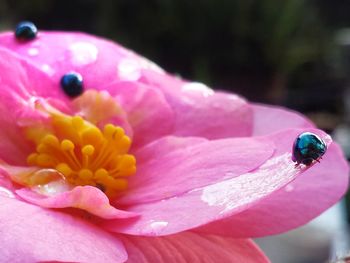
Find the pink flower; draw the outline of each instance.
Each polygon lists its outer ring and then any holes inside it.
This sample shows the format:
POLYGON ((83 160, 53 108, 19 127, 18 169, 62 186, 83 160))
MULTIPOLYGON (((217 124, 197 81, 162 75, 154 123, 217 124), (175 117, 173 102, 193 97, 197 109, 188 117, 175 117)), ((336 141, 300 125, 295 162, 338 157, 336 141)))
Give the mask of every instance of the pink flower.
POLYGON ((268 262, 266 258, 249 238, 280 233, 306 223, 336 202, 346 192, 348 180, 348 166, 338 145, 331 141, 330 137, 300 115, 283 109, 248 103, 239 96, 222 92, 216 92, 202 84, 184 81, 169 75, 152 63, 114 43, 81 33, 41 32, 35 40, 25 42, 16 40, 11 32, 0 34, 0 108, 0 163, 0 253, 4 262, 64 261, 73 262, 193 262, 268 262), (328 149, 321 162, 308 167, 295 165, 291 159, 291 147, 296 136, 305 131, 315 132, 327 142, 328 149), (70 72, 77 72, 82 76, 85 89, 82 95, 72 98, 66 95, 60 86, 61 77, 70 72))

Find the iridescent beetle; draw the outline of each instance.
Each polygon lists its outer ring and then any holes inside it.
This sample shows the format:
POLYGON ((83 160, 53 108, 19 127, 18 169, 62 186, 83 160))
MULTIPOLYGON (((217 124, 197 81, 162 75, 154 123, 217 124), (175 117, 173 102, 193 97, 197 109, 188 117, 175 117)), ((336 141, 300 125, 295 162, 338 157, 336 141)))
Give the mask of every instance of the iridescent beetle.
POLYGON ((298 165, 302 163, 307 166, 311 165, 315 161, 319 162, 319 160, 325 153, 327 149, 326 143, 319 137, 315 134, 309 132, 304 132, 298 136, 295 140, 293 145, 293 149, 292 160, 298 165))
POLYGON ((16 39, 23 41, 28 41, 33 39, 36 38, 38 31, 36 27, 32 22, 28 21, 22 21, 24 22, 20 22, 16 27, 15 31, 15 35, 16 39))

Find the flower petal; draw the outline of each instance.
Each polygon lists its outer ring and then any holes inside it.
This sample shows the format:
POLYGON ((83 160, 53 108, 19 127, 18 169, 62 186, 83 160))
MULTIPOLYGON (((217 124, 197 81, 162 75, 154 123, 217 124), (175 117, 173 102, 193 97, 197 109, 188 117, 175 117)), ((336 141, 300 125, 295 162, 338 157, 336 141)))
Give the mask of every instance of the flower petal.
POLYGON ((129 179, 129 189, 122 198, 118 199, 118 204, 139 204, 180 195, 189 191, 224 180, 232 178, 251 171, 263 163, 273 154, 274 146, 271 141, 260 138, 241 138, 225 139, 209 141, 201 138, 186 137, 186 138, 168 136, 156 141, 146 146, 135 153, 136 158, 138 161, 138 170, 137 174, 129 179))
POLYGON ((152 63, 115 43, 110 41, 83 33, 73 32, 50 32, 40 31, 37 38, 29 42, 24 43, 16 41, 12 32, 4 33, 0 35, 0 42, 2 47, 12 50, 18 54, 27 61, 33 63, 54 80, 55 83, 59 83, 61 77, 68 72, 73 71, 79 72, 83 77, 86 87, 97 89, 116 80, 136 80, 139 76, 140 69, 145 68, 151 68, 160 72, 162 70, 152 63))
MULTIPOLYGON (((31 114, 30 110, 21 105, 22 102, 18 101, 11 95, 9 93, 5 94, 4 90, 0 90, 0 112, 1 110, 0 119, 1 124, 0 135, 0 159, 8 163, 19 165, 25 165, 27 156, 31 153, 33 145, 25 138, 23 129, 21 126, 21 121, 27 118, 23 115, 31 114)), ((1 86, 1 79, 0 84, 1 86)))
POLYGON ((176 101, 173 101, 172 105, 176 114, 176 119, 174 135, 185 136, 199 136, 211 139, 215 139, 233 137, 250 136, 252 131, 252 111, 250 105, 243 99, 236 95, 219 92, 215 92, 207 97, 200 98, 196 96, 186 96, 186 98, 180 98, 176 101))
MULTIPOLYGON (((231 217, 260 203, 263 199, 272 195, 299 176, 308 171, 316 176, 319 171, 315 168, 319 163, 309 167, 301 166, 295 167, 295 163, 292 162, 289 144, 301 130, 295 129, 290 129, 266 137, 278 143, 273 156, 257 169, 233 178, 219 181, 210 185, 197 188, 182 194, 174 197, 153 202, 132 205, 126 210, 136 212, 141 214, 140 218, 134 220, 133 225, 125 224, 121 221, 115 220, 110 221, 105 225, 109 230, 132 234, 153 235, 163 235, 175 233, 197 227, 229 217, 231 217)), ((319 134, 322 138, 327 139, 327 135, 317 130, 308 130, 319 134)), ((324 159, 333 158, 333 152, 324 155, 324 159)), ((329 197, 325 196, 323 200, 334 201, 333 197, 329 197)), ((341 165, 344 161, 334 160, 336 164, 341 165)), ((271 210, 271 218, 274 213, 271 210)))
POLYGON ((338 145, 334 143, 332 143, 323 159, 311 169, 307 170, 294 181, 265 199, 243 212, 223 220, 205 226, 197 231, 220 234, 236 237, 257 237, 281 233, 290 230, 306 223, 317 216, 337 202, 346 192, 348 186, 349 176, 349 168, 338 145))
POLYGON ((6 74, 2 74, 1 83, 2 84, 1 89, 9 92, 13 92, 19 95, 24 99, 29 99, 33 96, 38 96, 38 94, 43 97, 59 97, 62 92, 59 88, 53 88, 58 86, 46 75, 38 68, 33 64, 21 58, 16 54, 0 46, 0 68, 2 72, 6 72, 6 74))
POLYGON ((127 259, 127 255, 123 245, 118 239, 87 222, 67 214, 45 209, 35 206, 10 198, 4 197, 0 195, 0 247, 1 261, 6 262, 28 262, 51 261, 74 262, 123 262, 127 259))
POLYGON ((221 93, 214 93, 211 89, 200 83, 191 83, 179 80, 172 76, 166 74, 154 64, 114 43, 85 34, 79 33, 45 32, 41 31, 36 39, 27 43, 20 43, 14 39, 13 33, 5 33, 0 35, 0 42, 2 46, 15 52, 23 58, 23 62, 33 63, 50 77, 55 85, 50 89, 42 85, 37 88, 41 93, 48 89, 52 95, 56 92, 56 99, 59 95, 62 100, 68 100, 58 86, 61 76, 70 71, 76 71, 83 75, 86 88, 101 89, 109 83, 119 80, 128 80, 137 81, 159 89, 166 95, 166 99, 173 108, 176 115, 175 134, 187 136, 201 136, 212 139, 239 136, 251 135, 253 114, 250 105, 244 100, 238 96, 221 93))
POLYGON ((182 232, 184 233, 162 237, 144 237, 124 236, 121 238, 125 246, 128 253, 128 262, 150 263, 157 262, 179 263, 182 262, 224 262, 265 263, 270 262, 260 249, 249 239, 234 239, 211 235, 200 235, 189 232, 182 232))
POLYGON ((134 132, 133 143, 133 147, 137 148, 162 136, 170 134, 173 130, 174 120, 174 114, 164 97, 162 93, 158 90, 140 83, 130 82, 123 81, 125 82, 115 82, 103 88, 108 90, 118 101, 127 113, 128 121, 131 125, 134 132))
POLYGON ((250 136, 252 132, 253 116, 253 112, 249 104, 239 96, 222 92, 215 92, 211 89, 203 84, 195 82, 188 82, 166 74, 148 70, 143 70, 141 81, 153 87, 156 87, 162 91, 175 112, 176 116, 174 135, 189 136, 198 136, 210 139, 214 139, 230 137, 250 136))
POLYGON ((1 125, 0 134, 0 158, 7 162, 15 164, 24 164, 26 157, 30 152, 30 145, 24 137, 21 128, 21 122, 28 118, 38 118, 38 114, 33 111, 33 106, 36 94, 34 88, 38 86, 39 84, 44 86, 46 90, 50 90, 50 80, 44 75, 33 67, 27 65, 24 61, 20 61, 14 54, 0 48, 0 71, 7 73, 1 75, 0 82, 0 109, 1 113, 0 118, 1 125))
POLYGON ((89 186, 76 186, 73 190, 65 192, 52 196, 47 196, 39 194, 27 188, 22 188, 15 193, 25 200, 31 203, 38 205, 42 207, 51 208, 65 208, 72 207, 81 209, 86 211, 97 216, 105 219, 128 218, 137 216, 136 213, 129 212, 117 209, 109 204, 109 200, 104 193, 95 187, 89 186))
POLYGON ((275 106, 271 106, 260 104, 253 104, 252 106, 254 114, 254 119, 253 135, 256 136, 263 135, 276 132, 284 129, 293 128, 315 128, 315 125, 309 120, 305 117, 298 113, 281 107, 275 106))
POLYGON ((0 196, 9 197, 15 197, 15 192, 14 194, 15 189, 11 181, 8 177, 3 175, 1 169, 0 172, 0 196))

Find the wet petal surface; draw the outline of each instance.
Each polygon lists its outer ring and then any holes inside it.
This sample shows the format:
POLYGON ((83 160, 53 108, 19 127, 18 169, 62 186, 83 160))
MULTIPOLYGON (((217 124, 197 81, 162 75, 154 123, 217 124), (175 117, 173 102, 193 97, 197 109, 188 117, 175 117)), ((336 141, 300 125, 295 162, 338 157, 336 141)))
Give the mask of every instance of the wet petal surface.
POLYGON ((311 168, 303 172, 303 174, 281 189, 252 207, 238 214, 202 227, 198 230, 208 233, 214 233, 222 235, 229 235, 235 237, 257 237, 276 234, 290 230, 306 223, 317 216, 337 202, 345 193, 348 187, 349 175, 349 169, 347 163, 343 160, 343 155, 338 145, 332 143, 322 160, 311 168))
POLYGON ((192 190, 224 180, 232 178, 248 172, 254 169, 263 163, 273 154, 274 146, 269 140, 250 138, 227 139, 208 141, 204 139, 190 137, 184 138, 171 136, 158 140, 135 153, 138 161, 138 171, 136 175, 129 180, 129 189, 125 194, 125 196, 119 199, 118 203, 127 205, 132 204, 138 204, 177 196, 192 190))
MULTIPOLYGON (((170 234, 201 226, 222 219, 235 215, 254 206, 259 206, 259 203, 266 198, 273 195, 279 190, 300 176, 306 171, 317 167, 318 163, 311 167, 300 166, 295 168, 295 162, 292 162, 290 149, 287 149, 287 143, 278 143, 276 146, 273 156, 258 168, 250 172, 228 179, 224 179, 206 186, 200 187, 174 197, 152 202, 140 204, 136 204, 129 207, 127 211, 134 211, 140 213, 142 216, 131 225, 124 224, 119 221, 110 221, 105 226, 112 231, 153 236, 170 234)), ((290 129, 268 136, 272 141, 287 142, 302 130, 294 129, 290 129)), ((328 139, 327 135, 318 130, 313 131, 318 134, 321 138, 328 139)), ((324 159, 329 158, 326 153, 324 159)), ((272 216, 275 211, 270 211, 272 216)))

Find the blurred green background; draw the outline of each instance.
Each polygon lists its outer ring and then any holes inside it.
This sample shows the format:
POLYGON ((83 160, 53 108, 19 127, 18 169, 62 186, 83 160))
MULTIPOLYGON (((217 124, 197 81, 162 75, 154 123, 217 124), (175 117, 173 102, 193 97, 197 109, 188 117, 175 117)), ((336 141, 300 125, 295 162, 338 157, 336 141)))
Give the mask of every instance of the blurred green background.
POLYGON ((343 147, 349 159, 350 153, 350 100, 349 82, 350 60, 350 20, 349 14, 350 1, 302 0, 220 0, 191 0, 151 0, 147 1, 125 0, 109 0, 99 1, 87 0, 73 1, 51 0, 0 0, 0 30, 11 29, 21 20, 32 20, 40 29, 85 31, 112 39, 130 48, 154 61, 168 71, 189 79, 201 81, 217 89, 231 90, 244 96, 252 101, 283 105, 302 112, 314 120, 319 127, 333 133, 343 147))

